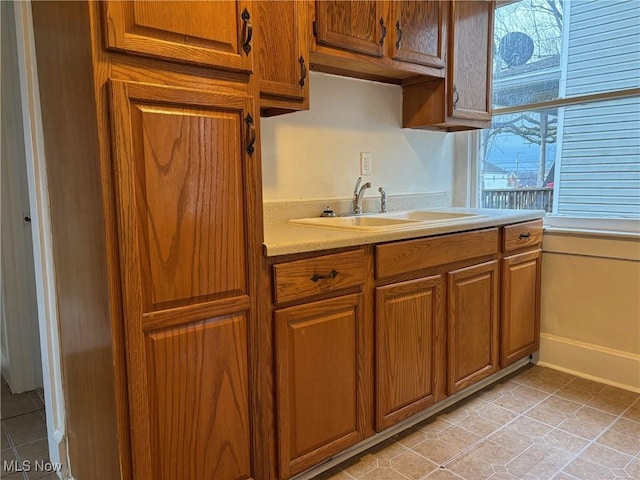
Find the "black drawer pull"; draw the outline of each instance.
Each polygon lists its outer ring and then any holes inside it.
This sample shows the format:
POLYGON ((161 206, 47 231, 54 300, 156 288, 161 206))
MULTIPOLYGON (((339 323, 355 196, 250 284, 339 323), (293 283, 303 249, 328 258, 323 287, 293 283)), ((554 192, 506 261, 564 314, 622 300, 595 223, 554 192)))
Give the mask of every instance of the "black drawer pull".
POLYGON ((311 278, 312 282, 317 282, 320 280, 328 279, 332 279, 336 277, 339 273, 339 272, 334 269, 333 270, 327 274, 323 275, 322 275, 315 273, 311 278))
POLYGON ((527 233, 521 233, 519 237, 521 239, 527 239, 531 237, 531 233, 529 232, 525 232, 527 233))

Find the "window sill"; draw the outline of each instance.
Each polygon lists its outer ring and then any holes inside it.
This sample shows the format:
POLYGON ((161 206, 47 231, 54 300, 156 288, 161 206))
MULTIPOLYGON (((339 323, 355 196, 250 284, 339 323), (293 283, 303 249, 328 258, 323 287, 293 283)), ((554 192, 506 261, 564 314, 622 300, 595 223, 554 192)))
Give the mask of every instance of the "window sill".
POLYGON ((633 239, 640 238, 640 220, 630 219, 587 218, 568 217, 555 216, 548 216, 544 217, 544 232, 563 234, 567 235, 612 238, 620 238, 633 239))

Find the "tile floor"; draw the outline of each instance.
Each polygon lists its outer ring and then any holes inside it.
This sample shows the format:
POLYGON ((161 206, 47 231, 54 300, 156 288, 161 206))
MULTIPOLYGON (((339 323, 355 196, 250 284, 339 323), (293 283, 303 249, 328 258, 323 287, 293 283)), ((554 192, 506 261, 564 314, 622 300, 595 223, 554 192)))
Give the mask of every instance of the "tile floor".
POLYGON ((528 366, 429 420, 425 421, 319 476, 315 480, 461 480, 541 480, 576 480, 640 479, 640 395, 539 366, 528 366))
MULTIPOLYGON (((316 480, 511 480, 587 480, 640 479, 640 395, 542 367, 530 366, 477 393, 433 418, 423 422, 317 477, 316 480)), ((12 472, 5 470, 5 461, 48 460, 43 397, 41 390, 12 396, 3 378, 1 404, 2 467, 0 478, 10 480, 57 480, 57 475, 40 472, 12 472)))
POLYGON ((39 390, 16 395, 12 395, 3 377, 1 383, 1 455, 0 478, 8 480, 58 480, 57 475, 41 471, 17 472, 12 461, 16 461, 20 464, 28 461, 33 467, 36 461, 48 461, 48 448, 45 417, 43 392, 39 390))

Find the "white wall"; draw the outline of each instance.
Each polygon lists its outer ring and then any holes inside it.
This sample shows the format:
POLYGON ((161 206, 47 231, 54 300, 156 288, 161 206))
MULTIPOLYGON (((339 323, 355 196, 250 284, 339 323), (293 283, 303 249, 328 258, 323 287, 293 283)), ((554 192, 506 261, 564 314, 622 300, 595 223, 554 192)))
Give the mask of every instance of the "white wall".
POLYGON ((1 352, 2 356, 2 373, 14 394, 37 388, 43 385, 37 310, 31 224, 23 219, 31 216, 29 204, 20 84, 18 68, 17 40, 14 19, 14 3, 2 1, 1 82, 2 87, 1 138, 2 195, 1 276, 2 304, 1 308, 2 326, 1 352))
POLYGON ((378 196, 377 187, 384 186, 389 195, 432 192, 451 192, 453 181, 453 135, 445 133, 402 129, 402 91, 400 86, 378 83, 311 72, 310 83, 310 110, 261 120, 263 179, 263 196, 265 201, 312 199, 346 198, 351 196, 355 182, 359 175, 359 152, 367 151, 372 153, 372 175, 365 178, 373 187, 366 196, 378 196))
POLYGON ((546 231, 543 247, 540 363, 631 390, 640 391, 640 239, 631 237, 589 235, 583 233, 546 231))

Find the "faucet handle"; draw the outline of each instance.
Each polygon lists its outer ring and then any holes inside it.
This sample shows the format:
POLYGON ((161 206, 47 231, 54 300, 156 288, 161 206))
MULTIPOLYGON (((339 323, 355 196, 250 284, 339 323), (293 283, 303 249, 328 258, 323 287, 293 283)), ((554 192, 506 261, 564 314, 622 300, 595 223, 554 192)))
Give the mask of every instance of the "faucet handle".
POLYGON ((358 190, 362 180, 362 179, 361 175, 357 180, 354 189, 354 196, 357 196, 358 194, 358 190))
POLYGON ((387 209, 387 195, 385 190, 381 185, 378 189, 381 195, 381 213, 386 213, 387 209))

